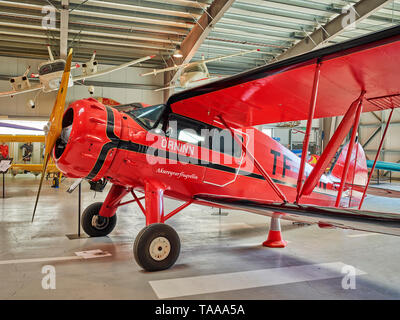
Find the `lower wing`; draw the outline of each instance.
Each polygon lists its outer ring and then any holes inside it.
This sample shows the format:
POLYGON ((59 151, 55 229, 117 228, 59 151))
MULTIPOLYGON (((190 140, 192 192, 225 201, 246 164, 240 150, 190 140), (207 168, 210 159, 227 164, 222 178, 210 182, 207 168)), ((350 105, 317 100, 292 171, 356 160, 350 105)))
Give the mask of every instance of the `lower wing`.
POLYGON ((326 225, 339 228, 379 233, 400 236, 400 213, 390 213, 361 210, 342 208, 325 207, 309 205, 300 205, 285 203, 287 204, 268 202, 261 202, 252 200, 212 195, 197 195, 194 199, 200 202, 217 205, 227 208, 246 211, 266 216, 279 216, 280 218, 293 221, 326 225))

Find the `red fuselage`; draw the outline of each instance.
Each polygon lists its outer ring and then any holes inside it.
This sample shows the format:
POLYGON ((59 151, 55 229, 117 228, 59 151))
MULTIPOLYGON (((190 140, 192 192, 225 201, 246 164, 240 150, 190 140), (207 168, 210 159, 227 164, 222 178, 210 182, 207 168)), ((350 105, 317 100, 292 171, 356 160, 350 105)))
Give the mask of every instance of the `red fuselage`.
MULTIPOLYGON (((142 190, 150 182, 161 186, 166 196, 185 201, 189 201, 199 194, 223 195, 231 197, 263 201, 282 202, 244 152, 223 152, 219 149, 204 146, 186 139, 165 135, 168 130, 162 123, 175 119, 179 126, 193 125, 194 121, 172 113, 165 109, 158 125, 158 130, 150 130, 149 123, 140 121, 128 113, 120 112, 110 107, 106 107, 93 98, 73 102, 64 113, 63 128, 70 127, 70 133, 64 145, 58 143, 54 151, 54 157, 57 167, 67 176, 73 178, 86 178, 90 180, 105 178, 115 185, 142 190)), ((296 188, 300 159, 293 153, 271 138, 255 128, 240 128, 236 133, 280 189, 291 203, 296 200, 296 188)), ((333 175, 323 175, 313 193, 301 197, 301 203, 331 206, 335 204, 339 179, 333 175)), ((363 166, 352 166, 349 171, 348 182, 361 185, 366 183, 367 171, 363 166)), ((347 207, 352 196, 351 205, 358 204, 360 195, 347 191, 342 198, 341 205, 347 207)), ((364 153, 359 147, 357 161, 365 161, 364 153)), ((313 167, 306 163, 305 178, 309 175, 313 167)), ((216 128, 222 128, 220 124, 216 124, 216 128)), ((193 134, 194 140, 200 137, 193 134)))

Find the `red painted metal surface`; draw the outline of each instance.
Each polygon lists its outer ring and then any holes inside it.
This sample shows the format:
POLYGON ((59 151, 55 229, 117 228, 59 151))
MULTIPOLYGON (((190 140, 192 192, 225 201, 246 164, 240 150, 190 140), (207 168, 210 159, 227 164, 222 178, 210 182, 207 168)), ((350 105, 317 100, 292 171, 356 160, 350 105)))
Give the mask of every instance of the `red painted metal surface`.
POLYGON ((112 217, 115 213, 119 205, 119 203, 122 199, 129 191, 126 187, 119 185, 114 184, 111 188, 100 210, 99 215, 106 217, 112 217))
POLYGON ((224 120, 222 116, 219 116, 219 118, 226 128, 230 131, 231 135, 236 141, 236 142, 240 144, 242 148, 242 150, 246 155, 248 157, 251 159, 258 170, 273 190, 283 202, 288 202, 288 201, 284 194, 274 182, 265 170, 246 147, 244 143, 241 141, 239 139, 236 135, 232 129, 224 120))
POLYGON ((138 198, 133 190, 131 190, 131 193, 134 198, 134 199, 137 203, 139 207, 145 216, 146 216, 146 212, 145 209, 141 203, 140 200, 141 199, 146 198, 144 197, 138 198))
POLYGON ((358 107, 364 96, 364 92, 362 92, 360 96, 353 102, 347 111, 340 124, 321 155, 317 163, 315 164, 314 169, 306 180, 300 193, 300 197, 304 195, 309 195, 314 189, 323 174, 326 170, 329 164, 332 160, 335 154, 347 135, 354 122, 354 118, 358 107))
MULTIPOLYGON (((68 145, 60 156, 55 158, 56 165, 65 175, 73 177, 86 177, 91 175, 95 181, 105 176, 113 185, 120 186, 115 190, 130 190, 135 189, 147 192, 145 209, 134 195, 138 204, 146 214, 146 223, 162 222, 163 212, 162 196, 165 196, 188 202, 193 200, 197 194, 225 195, 257 201, 267 201, 279 202, 283 200, 273 187, 277 186, 288 202, 294 202, 297 194, 296 189, 300 160, 296 155, 268 136, 253 128, 244 128, 234 131, 241 135, 248 134, 249 146, 254 154, 247 152, 244 160, 237 173, 237 165, 224 163, 207 167, 199 163, 183 163, 146 152, 152 148, 178 155, 200 159, 203 147, 192 145, 185 149, 185 143, 174 139, 148 132, 133 119, 114 109, 105 107, 91 98, 72 103, 67 110, 72 109, 74 116, 73 124, 68 145), (224 187, 204 183, 205 171, 212 173, 216 179, 234 181, 224 187), (89 117, 101 120, 94 125, 85 123, 89 117), (273 183, 268 184, 266 179, 268 175, 273 183), (96 139, 91 137, 96 133, 96 139), (85 156, 90 153, 90 157, 85 156)), ((303 203, 328 206, 334 206, 336 196, 335 181, 323 174, 315 189, 308 195, 303 196, 303 203)), ((109 201, 117 205, 122 193, 112 192, 109 201)), ((309 175, 314 167, 305 163, 305 175, 309 175)), ((203 203, 195 199, 194 203, 203 203)))
POLYGON ((360 102, 357 109, 357 110, 352 133, 346 157, 345 165, 343 171, 341 179, 341 181, 335 205, 337 208, 340 204, 340 202, 344 188, 347 178, 348 171, 352 154, 353 148, 358 130, 360 119, 361 114, 363 106, 363 102, 361 100, 360 102))
POLYGON ((362 205, 366 195, 370 181, 376 165, 378 159, 380 155, 380 151, 381 151, 386 134, 390 125, 390 124, 394 110, 394 108, 393 108, 389 116, 386 126, 379 145, 375 158, 374 162, 369 175, 367 183, 364 190, 363 194, 361 198, 360 203, 358 208, 361 209, 362 205))
POLYGON ((310 102, 309 112, 306 130, 304 139, 303 144, 301 162, 299 173, 297 181, 297 193, 296 202, 298 202, 303 182, 305 165, 308 154, 310 135, 315 112, 318 94, 318 88, 320 79, 321 67, 321 63, 317 63, 315 70, 314 80, 311 97, 310 102))
POLYGON ((145 193, 146 225, 163 222, 164 210, 164 203, 163 199, 164 189, 163 185, 157 181, 145 182, 145 193))
MULTIPOLYGON (((146 224, 161 222, 179 212, 179 207, 164 218, 164 196, 187 202, 206 204, 198 195, 218 196, 249 201, 282 205, 284 210, 292 209, 301 210, 301 206, 282 204, 282 200, 292 203, 298 198, 298 177, 308 176, 300 192, 302 203, 322 206, 349 205, 347 192, 351 187, 352 178, 347 179, 348 171, 355 182, 363 178, 367 169, 362 149, 351 167, 355 130, 345 159, 340 158, 329 176, 324 171, 352 125, 358 126, 362 100, 400 93, 398 78, 400 67, 397 57, 400 50, 400 26, 374 36, 324 49, 258 69, 177 94, 169 99, 165 110, 220 128, 225 124, 235 139, 242 147, 242 156, 228 155, 222 151, 211 150, 199 143, 190 143, 172 136, 164 135, 165 125, 157 131, 149 131, 147 126, 128 114, 103 105, 94 99, 79 100, 71 104, 66 111, 63 122, 67 126, 70 122, 71 130, 66 146, 56 145, 54 156, 57 166, 66 176, 76 178, 81 177, 96 181, 104 177, 114 184, 99 215, 112 216, 125 194, 131 192, 146 216, 146 224), (347 113, 315 167, 301 161, 297 156, 274 140, 253 127, 254 125, 343 115, 347 113), (145 208, 140 203, 133 190, 145 192, 145 208), (314 65, 323 62, 324 72, 320 76, 314 65), (338 183, 344 195, 342 200, 337 191, 338 183), (242 137, 247 144, 242 143, 238 137, 242 137), (313 92, 311 103, 309 93, 313 92), (318 105, 316 100, 318 86, 318 105), (359 95, 358 99, 350 104, 359 95)), ((363 111, 382 110, 382 106, 365 101, 363 111)))
MULTIPOLYGON (((317 58, 289 65, 276 63, 276 68, 269 67, 262 78, 258 78, 257 69, 249 72, 246 82, 240 83, 240 78, 244 78, 246 74, 238 76, 194 89, 187 93, 181 93, 170 99, 172 110, 182 115, 209 123, 213 121, 212 113, 215 111, 223 115, 225 120, 234 127, 243 127, 264 124, 308 119, 309 111, 309 94, 312 90, 313 80, 317 58), (190 97, 191 92, 198 95, 190 97)), ((400 65, 398 61, 398 53, 400 49, 400 42, 390 42, 386 40, 366 46, 322 57, 324 71, 320 81, 318 94, 319 98, 318 106, 315 112, 315 118, 341 116, 346 113, 348 107, 354 99, 363 90, 368 92, 366 99, 382 96, 399 94, 398 79, 400 72, 400 65)), ((384 108, 366 101, 364 105, 364 112, 376 111, 384 108)), ((399 40, 400 36, 396 35, 395 39, 399 40)))
POLYGON ((162 218, 162 222, 164 222, 173 216, 181 211, 187 207, 194 202, 193 201, 192 199, 191 201, 189 201, 180 206, 168 214, 166 216, 162 218))

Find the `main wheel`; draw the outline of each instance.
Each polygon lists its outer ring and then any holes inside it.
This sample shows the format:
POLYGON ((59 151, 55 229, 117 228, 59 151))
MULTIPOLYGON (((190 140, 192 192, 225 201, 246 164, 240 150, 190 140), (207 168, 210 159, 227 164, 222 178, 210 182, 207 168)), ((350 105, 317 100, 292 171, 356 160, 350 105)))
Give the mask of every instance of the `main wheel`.
POLYGON ((117 219, 116 214, 111 217, 105 217, 99 216, 99 212, 103 203, 101 202, 97 202, 88 206, 84 211, 82 215, 82 228, 89 236, 94 237, 100 237, 105 236, 112 232, 115 227, 117 219))
POLYGON ((156 271, 168 269, 176 262, 180 252, 180 240, 178 235, 174 229, 168 225, 161 223, 156 223, 145 227, 140 231, 135 240, 134 247, 134 256, 136 261, 141 267, 147 271, 156 271))

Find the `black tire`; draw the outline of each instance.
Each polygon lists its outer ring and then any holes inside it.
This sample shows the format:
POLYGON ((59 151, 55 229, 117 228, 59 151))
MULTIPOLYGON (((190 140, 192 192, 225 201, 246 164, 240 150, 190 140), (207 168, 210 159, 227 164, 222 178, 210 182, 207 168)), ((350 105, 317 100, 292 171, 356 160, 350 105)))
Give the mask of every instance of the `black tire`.
POLYGON ((84 211, 82 215, 82 220, 81 224, 84 231, 91 237, 100 237, 105 236, 112 232, 116 225, 117 219, 116 214, 110 218, 106 217, 102 217, 98 215, 101 207, 103 203, 101 202, 97 202, 88 206, 84 211), (97 223, 94 219, 95 215, 96 217, 97 223), (96 226, 95 222, 98 224, 96 226))
POLYGON ((180 238, 174 229, 168 225, 161 223, 155 223, 157 224, 152 224, 142 229, 137 236, 134 243, 134 256, 137 263, 146 271, 156 271, 168 269, 175 263, 178 258, 180 251, 180 238))

